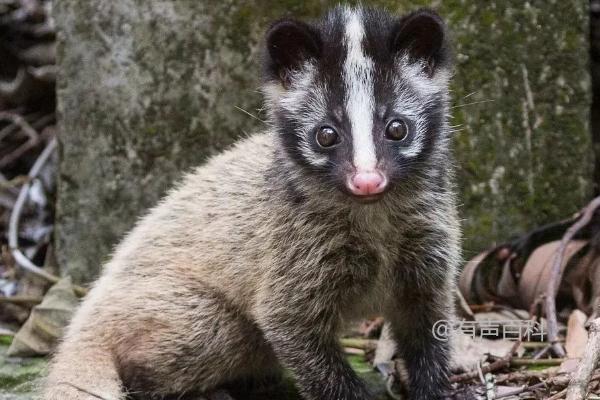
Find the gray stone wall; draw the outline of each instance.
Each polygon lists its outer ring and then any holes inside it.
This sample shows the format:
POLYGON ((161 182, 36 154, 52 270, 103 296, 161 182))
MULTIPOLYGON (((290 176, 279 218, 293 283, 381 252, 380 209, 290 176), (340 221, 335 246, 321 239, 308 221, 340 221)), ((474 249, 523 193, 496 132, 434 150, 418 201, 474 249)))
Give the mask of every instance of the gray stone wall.
MULTIPOLYGON (((95 278, 112 247, 147 208, 153 205, 182 173, 245 134, 261 129, 262 123, 245 112, 260 117, 258 44, 269 21, 285 14, 313 17, 329 6, 328 1, 213 1, 127 0, 113 1, 59 0, 55 8, 55 18, 60 28, 58 58, 60 72, 58 90, 61 158, 56 238, 57 256, 63 274, 71 274, 77 283, 95 278)), ((525 2, 512 0, 482 2, 473 0, 416 1, 370 1, 400 11, 430 4, 447 17, 455 39, 457 67, 453 91, 455 102, 453 125, 457 126, 456 143, 467 254, 537 224, 567 216, 583 204, 591 191, 592 152, 588 124, 589 96, 587 30, 587 3, 575 0, 525 2)))

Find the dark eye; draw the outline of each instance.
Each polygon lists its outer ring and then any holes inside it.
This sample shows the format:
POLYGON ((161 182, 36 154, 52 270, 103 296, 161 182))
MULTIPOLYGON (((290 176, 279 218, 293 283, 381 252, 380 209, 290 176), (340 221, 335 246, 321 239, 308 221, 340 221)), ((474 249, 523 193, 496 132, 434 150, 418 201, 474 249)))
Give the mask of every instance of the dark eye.
POLYGON ((401 120, 393 120, 387 125, 385 133, 386 138, 391 139, 389 140, 399 141, 403 140, 407 137, 408 133, 408 128, 405 122, 401 120))
POLYGON ((332 128, 328 126, 324 126, 319 128, 317 132, 316 137, 317 142, 320 146, 325 148, 330 147, 338 143, 338 135, 336 131, 332 128))

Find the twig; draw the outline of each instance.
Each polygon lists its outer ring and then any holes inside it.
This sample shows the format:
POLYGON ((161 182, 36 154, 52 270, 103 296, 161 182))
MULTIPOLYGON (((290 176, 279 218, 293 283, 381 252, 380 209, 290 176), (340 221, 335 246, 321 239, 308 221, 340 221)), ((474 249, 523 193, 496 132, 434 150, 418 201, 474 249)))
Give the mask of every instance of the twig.
POLYGON ((561 276, 561 266, 568 243, 572 240, 576 233, 590 222, 597 208, 600 207, 600 197, 597 197, 584 208, 578 221, 573 224, 566 232, 554 257, 553 262, 550 279, 549 279, 544 302, 547 321, 548 337, 548 341, 552 346, 553 352, 560 357, 565 357, 565 351, 562 345, 558 341, 558 327, 556 309, 556 296, 561 276))
MULTIPOLYGON (((510 365, 510 363, 514 353, 516 352, 521 342, 520 341, 516 341, 511 348, 507 354, 503 357, 497 360, 492 363, 485 366, 481 367, 481 372, 484 373, 492 372, 510 365)), ((453 376, 449 379, 453 383, 455 383, 473 379, 479 377, 479 372, 480 371, 476 370, 453 376)))
POLYGON ((40 141, 40 136, 36 130, 20 115, 13 113, 0 111, 0 120, 8 120, 21 129, 29 138, 26 142, 10 153, 0 159, 0 168, 10 164, 20 157, 26 152, 37 145, 40 141))
POLYGON ((600 361, 600 317, 591 322, 589 330, 589 336, 584 355, 576 370, 573 374, 568 387, 567 396, 567 400, 575 400, 584 399, 587 392, 587 388, 595 368, 600 361))
MULTIPOLYGON (((37 266, 22 253, 18 246, 18 236, 19 222, 23 208, 29 195, 29 191, 31 186, 31 182, 27 182, 22 186, 10 216, 8 236, 11 253, 17 264, 23 269, 33 274, 43 278, 53 283, 59 282, 59 278, 37 266)), ((44 165, 48 160, 57 146, 57 141, 55 137, 48 144, 35 162, 27 176, 32 180, 37 176, 44 165)), ((84 288, 73 284, 74 291, 79 295, 85 295, 88 291, 84 288)))
POLYGON ((519 370, 497 375, 496 380, 498 384, 506 384, 506 382, 514 382, 527 381, 531 379, 536 379, 541 381, 548 379, 555 379, 558 377, 566 377, 567 373, 560 373, 558 367, 552 367, 547 369, 539 370, 519 370))
POLYGON ((546 345, 535 353, 532 358, 536 360, 539 359, 543 356, 551 349, 551 345, 546 345))
POLYGON ((4 180, 0 181, 0 189, 8 189, 20 186, 29 181, 31 179, 27 176, 20 175, 15 177, 10 180, 4 180))
POLYGON ((351 338, 340 338, 340 344, 344 347, 355 348, 365 350, 375 350, 377 346, 377 340, 373 339, 351 338))
POLYGON ((540 388, 545 386, 546 384, 545 382, 541 382, 530 386, 525 385, 508 392, 505 392, 504 394, 496 396, 496 399, 504 398, 518 395, 525 392, 540 388))
POLYGON ((343 349, 345 354, 348 355, 354 355, 365 356, 365 352, 366 353, 364 349, 362 349, 351 347, 344 347, 343 349))
POLYGON ((455 302, 457 303, 458 309, 463 317, 470 321, 475 321, 475 317, 471 308, 459 289, 456 289, 454 295, 455 293, 455 302))
MULTIPOLYGON (((563 390, 548 398, 547 400, 557 400, 561 398, 566 394, 567 390, 568 389, 563 389, 563 390)), ((580 398, 579 400, 581 400, 580 398)))
POLYGON ((548 344, 545 342, 522 342, 522 346, 526 349, 542 349, 548 347, 548 344))
POLYGON ((26 296, 9 296, 11 297, 0 296, 0 304, 6 303, 10 304, 14 304, 27 306, 31 306, 36 305, 42 302, 42 298, 38 297, 26 296))
POLYGON ((563 358, 540 359, 522 358, 514 358, 510 360, 510 365, 515 367, 524 366, 544 366, 542 365, 555 366, 560 365, 567 359, 563 358))

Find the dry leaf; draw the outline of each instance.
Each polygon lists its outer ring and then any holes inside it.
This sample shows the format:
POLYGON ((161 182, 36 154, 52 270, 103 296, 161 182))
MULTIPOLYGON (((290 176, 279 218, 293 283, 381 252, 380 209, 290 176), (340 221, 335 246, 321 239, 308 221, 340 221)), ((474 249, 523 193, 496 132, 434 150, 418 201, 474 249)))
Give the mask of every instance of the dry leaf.
MULTIPOLYGON (((471 370, 476 367, 478 363, 486 359, 488 354, 500 358, 505 356, 510 350, 514 344, 514 341, 506 340, 491 340, 478 337, 474 338, 468 335, 458 333, 452 336, 452 370, 459 370, 466 371, 471 370)), ((520 345, 516 355, 521 356, 524 350, 520 345)))
POLYGON ((54 347, 58 338, 62 335, 63 330, 70 320, 74 311, 78 305, 78 299, 73 290, 70 278, 64 278, 50 288, 42 303, 33 308, 30 316, 24 325, 15 336, 11 345, 7 353, 10 356, 32 356, 49 354, 54 347))
POLYGON ((579 358, 583 357, 588 339, 588 334, 585 325, 587 318, 586 314, 579 310, 574 310, 569 317, 565 346, 568 358, 579 358))

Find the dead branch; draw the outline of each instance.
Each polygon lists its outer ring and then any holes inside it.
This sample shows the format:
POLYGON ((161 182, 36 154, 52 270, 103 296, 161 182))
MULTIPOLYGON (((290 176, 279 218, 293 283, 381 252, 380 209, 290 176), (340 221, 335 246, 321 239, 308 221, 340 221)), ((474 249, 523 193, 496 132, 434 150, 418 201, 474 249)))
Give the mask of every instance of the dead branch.
POLYGON ((566 394, 567 390, 568 389, 564 389, 552 396, 547 399, 548 400, 556 400, 560 399, 566 394))
POLYGON ((547 317, 548 342, 552 344, 553 352, 560 357, 565 357, 565 351, 562 345, 558 341, 558 326, 556 310, 556 296, 562 275, 561 268, 566 248, 568 244, 579 231, 589 223, 598 207, 600 207, 600 197, 597 197, 584 208, 578 221, 573 224, 566 232, 561 241, 560 246, 554 257, 551 274, 546 291, 546 295, 544 300, 546 319, 547 317))
POLYGON ((32 77, 28 73, 24 67, 19 68, 15 77, 12 81, 0 81, 0 97, 11 101, 15 103, 23 103, 27 98, 32 85, 32 77))
POLYGON ((525 366, 557 366, 562 364, 566 359, 564 358, 539 359, 528 358, 514 358, 510 360, 510 366, 518 367, 525 366))
POLYGON ((39 144, 40 140, 40 136, 36 130, 20 115, 8 112, 0 112, 0 120, 8 120, 17 126, 27 135, 29 139, 15 150, 0 159, 0 169, 10 164, 22 156, 26 152, 39 144))
POLYGON ((35 129, 20 115, 15 113, 4 111, 0 111, 0 120, 7 120, 11 122, 23 131, 30 139, 34 139, 39 136, 35 129))
MULTIPOLYGON (((28 197, 31 185, 29 181, 22 186, 14 207, 10 216, 9 229, 9 246, 12 254, 15 260, 20 267, 36 275, 44 278, 53 283, 58 282, 59 278, 49 273, 31 262, 18 248, 18 227, 23 207, 28 197)), ((35 162, 28 175, 30 179, 34 179, 38 174, 49 158, 57 146, 57 142, 54 138, 46 147, 35 162)))
POLYGON ((42 297, 22 296, 14 296, 8 297, 0 296, 0 304, 13 304, 31 307, 38 304, 42 302, 42 297))
POLYGON ((544 387, 546 384, 545 382, 541 382, 536 384, 528 386, 522 386, 511 391, 495 397, 497 399, 515 396, 532 390, 544 387))
MULTIPOLYGON (((19 222, 23 208, 29 195, 29 191, 31 187, 31 182, 27 182, 22 186, 10 216, 8 237, 11 253, 18 266, 27 271, 33 274, 43 278, 53 283, 59 282, 59 278, 53 275, 36 265, 23 254, 18 246, 18 236, 19 222)), ((30 180, 35 179, 56 148, 57 146, 57 139, 53 138, 44 149, 32 167, 28 174, 30 180)), ((77 294, 84 295, 87 293, 87 289, 74 285, 73 287, 77 294)))
POLYGON ((457 310, 463 318, 469 321, 475 321, 475 317, 473 312, 471 308, 459 289, 454 290, 455 297, 455 301, 457 310))
POLYGON ((355 348, 365 350, 375 350, 377 346, 378 340, 373 339, 353 338, 340 338, 340 344, 344 347, 355 348))
POLYGON ((543 347, 534 354, 532 358, 536 360, 541 358, 551 350, 551 345, 546 345, 543 347))
POLYGON ((51 94, 51 89, 56 78, 56 75, 54 66, 41 66, 37 68, 31 67, 20 66, 15 77, 12 81, 6 81, 0 80, 0 98, 4 99, 13 104, 20 105, 30 102, 51 94))
POLYGON ((590 333, 583 358, 579 364, 577 369, 573 374, 567 390, 567 400, 575 400, 584 399, 586 395, 588 386, 594 370, 600 361, 600 317, 591 322, 589 332, 590 333))

